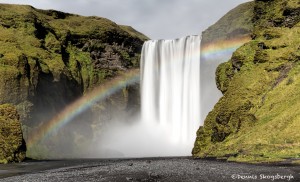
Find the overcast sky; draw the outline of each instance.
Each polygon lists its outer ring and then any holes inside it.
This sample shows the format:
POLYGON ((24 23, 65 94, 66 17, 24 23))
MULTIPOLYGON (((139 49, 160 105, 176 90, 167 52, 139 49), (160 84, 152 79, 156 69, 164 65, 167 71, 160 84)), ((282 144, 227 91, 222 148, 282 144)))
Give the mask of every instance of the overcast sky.
POLYGON ((46 9, 53 9, 88 16, 99 16, 107 18, 119 24, 129 25, 153 39, 170 39, 182 37, 188 35, 192 35, 199 34, 209 26, 213 24, 227 12, 240 4, 252 0, 0 0, 0 3, 27 4, 31 5, 37 8, 46 9))

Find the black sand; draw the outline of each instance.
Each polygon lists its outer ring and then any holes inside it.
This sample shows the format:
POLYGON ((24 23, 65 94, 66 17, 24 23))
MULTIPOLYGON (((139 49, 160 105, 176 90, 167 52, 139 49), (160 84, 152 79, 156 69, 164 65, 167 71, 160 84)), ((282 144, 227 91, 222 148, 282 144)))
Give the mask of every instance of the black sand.
POLYGON ((227 162, 212 160, 196 160, 186 157, 178 158, 156 158, 134 159, 104 159, 64 160, 42 161, 29 161, 22 163, 16 164, 0 165, 0 181, 15 182, 55 182, 68 181, 72 182, 93 181, 115 181, 119 182, 134 181, 143 181, 147 182, 154 181, 167 181, 171 182, 182 181, 199 181, 203 182, 208 181, 276 181, 300 181, 300 166, 295 166, 288 164, 280 164, 272 165, 268 164, 260 165, 236 163, 227 162))

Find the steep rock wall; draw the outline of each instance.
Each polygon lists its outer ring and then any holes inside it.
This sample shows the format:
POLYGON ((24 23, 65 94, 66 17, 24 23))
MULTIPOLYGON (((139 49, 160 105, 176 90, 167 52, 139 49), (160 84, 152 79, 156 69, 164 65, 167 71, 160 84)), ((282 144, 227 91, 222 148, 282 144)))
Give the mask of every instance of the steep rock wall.
POLYGON ((253 25, 252 21, 254 4, 253 2, 249 2, 240 5, 230 11, 214 24, 202 33, 201 48, 201 60, 200 64, 201 74, 200 78, 201 80, 201 124, 204 120, 208 113, 212 110, 214 106, 222 95, 220 91, 217 89, 215 79, 215 72, 219 64, 220 64, 229 60, 233 52, 239 47, 245 43, 251 40, 251 34, 253 29, 253 25))
POLYGON ((208 115, 205 121, 204 126, 199 128, 193 152, 193 157, 212 157, 225 158, 229 160, 254 162, 261 161, 279 161, 288 158, 294 158, 299 159, 300 149, 299 143, 300 139, 299 131, 300 127, 299 118, 299 88, 299 36, 300 18, 299 9, 300 3, 296 0, 255 0, 253 22, 255 26, 253 31, 252 40, 237 50, 229 61, 220 65, 217 70, 216 77, 218 88, 222 91, 223 96, 208 115))
MULTIPOLYGON (((19 112, 26 140, 31 132, 60 112, 63 108, 102 83, 130 69, 139 67, 139 56, 143 42, 147 37, 128 26, 120 26, 107 19, 98 17, 85 17, 52 10, 41 10, 28 6, 0 4, 0 103, 10 103, 16 106, 19 112)), ((92 138, 92 124, 109 122, 110 117, 99 117, 104 114, 112 116, 115 112, 124 113, 131 104, 138 104, 138 96, 129 103, 127 99, 129 95, 139 93, 137 85, 125 88, 103 102, 97 103, 94 107, 101 106, 101 110, 90 109, 77 118, 71 123, 79 127, 66 127, 73 129, 66 130, 57 134, 66 138, 64 145, 72 145, 77 132, 87 138, 92 138), (116 108, 111 112, 111 107, 116 108)), ((42 150, 29 150, 29 155, 42 150)), ((52 146, 48 143, 46 147, 57 148, 52 141, 52 146)))

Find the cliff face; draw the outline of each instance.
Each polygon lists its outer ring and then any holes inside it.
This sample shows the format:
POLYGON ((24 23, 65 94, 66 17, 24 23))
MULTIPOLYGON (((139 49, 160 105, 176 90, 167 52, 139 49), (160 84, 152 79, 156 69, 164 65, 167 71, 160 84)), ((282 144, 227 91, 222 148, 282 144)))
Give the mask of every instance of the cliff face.
POLYGON ((0 105, 0 163, 17 162, 23 161, 25 159, 26 147, 25 142, 23 138, 21 127, 21 124, 19 120, 19 116, 17 112, 16 108, 11 105, 7 104, 3 105, 0 105))
POLYGON ((201 68, 200 76, 201 82, 201 119, 202 124, 207 114, 212 110, 214 106, 222 95, 220 91, 217 89, 215 79, 215 70, 217 69, 218 65, 229 60, 233 52, 239 47, 245 43, 251 40, 251 33, 253 29, 253 25, 252 21, 254 4, 253 2, 248 2, 240 5, 230 11, 223 17, 213 25, 203 32, 202 31, 201 50, 201 68))
MULTIPOLYGON (((95 87, 101 85, 104 81, 130 69, 139 67, 139 56, 143 42, 147 37, 128 26, 120 26, 107 19, 98 17, 84 17, 51 10, 39 10, 29 6, 10 5, 0 4, 0 104, 6 103, 10 103, 16 106, 20 114, 20 119, 23 125, 26 141, 28 135, 38 126, 48 121, 66 106, 95 87)), ((97 104, 92 108, 97 108, 97 105, 102 109, 94 111, 93 109, 88 110, 85 114, 77 119, 77 125, 81 126, 78 132, 85 131, 83 135, 87 133, 91 136, 92 124, 102 123, 110 120, 113 114, 109 108, 116 106, 115 112, 125 112, 129 104, 137 105, 138 101, 137 99, 132 103, 128 103, 128 95, 136 94, 138 86, 133 86, 124 89, 105 101, 97 104), (101 114, 109 115, 99 119, 101 114), (134 91, 129 93, 129 89, 134 91)), ((68 136, 70 144, 75 131, 65 131, 62 135, 68 136)))
POLYGON ((300 29, 300 4, 298 0, 256 0, 254 6, 254 13, 253 17, 254 29, 252 35, 252 40, 241 47, 234 53, 229 61, 220 65, 217 70, 216 75, 217 85, 223 96, 214 107, 205 119, 204 126, 199 128, 193 152, 193 157, 215 157, 238 161, 277 161, 286 158, 300 158, 300 135, 298 131, 300 130, 299 114, 299 81, 300 41, 299 37, 300 29))

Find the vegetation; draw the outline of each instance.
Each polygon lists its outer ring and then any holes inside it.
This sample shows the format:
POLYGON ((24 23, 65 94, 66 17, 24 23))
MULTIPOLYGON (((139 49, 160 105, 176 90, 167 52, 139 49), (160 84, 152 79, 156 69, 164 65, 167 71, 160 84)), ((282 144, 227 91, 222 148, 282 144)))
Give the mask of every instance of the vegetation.
POLYGON ((237 38, 237 36, 243 36, 247 35, 251 32, 253 28, 253 24, 252 21, 254 4, 253 2, 249 2, 241 5, 237 7, 230 11, 213 25, 211 26, 206 30, 202 33, 202 40, 201 44, 203 45, 217 41, 225 40, 228 39, 237 38))
POLYGON ((120 26, 120 27, 131 35, 131 36, 136 37, 140 39, 145 41, 149 39, 148 37, 147 37, 143 34, 137 31, 133 28, 131 26, 121 25, 120 26))
POLYGON ((5 105, 0 105, 0 163, 16 162, 20 162, 24 160, 25 158, 26 148, 22 133, 21 127, 21 123, 19 121, 19 116, 17 112, 16 108, 11 105, 7 104, 3 104, 5 105))
POLYGON ((218 87, 224 95, 215 106, 212 112, 210 112, 205 121, 204 126, 199 128, 193 152, 194 157, 210 157, 225 158, 231 161, 252 162, 266 162, 281 161, 287 158, 300 159, 300 135, 298 131, 300 130, 299 96, 300 58, 300 3, 296 0, 269 0, 265 1, 257 0, 255 2, 253 18, 254 25, 253 36, 253 40, 247 43, 237 50, 229 61, 220 65, 217 70, 216 77, 218 87))
POLYGON ((57 79, 70 60, 69 59, 70 50, 76 50, 78 57, 87 57, 83 60, 78 60, 80 64, 86 64, 88 59, 92 62, 92 59, 87 55, 98 47, 86 49, 92 46, 94 42, 103 47, 114 43, 122 49, 122 52, 130 52, 129 47, 133 49, 131 54, 127 55, 126 59, 134 58, 141 48, 142 42, 148 39, 147 37, 128 26, 120 26, 107 19, 98 17, 86 17, 64 13, 52 10, 39 10, 29 6, 23 6, 0 4, 1 23, 0 30, 0 51, 1 55, 0 62, 3 66, 17 66, 18 57, 25 56, 30 63, 34 64, 35 60, 42 62, 46 66, 54 75, 57 79))
MULTIPOLYGON (((16 5, 0 4, 0 104, 9 103, 15 105, 20 115, 20 120, 23 125, 25 140, 28 140, 28 135, 36 129, 43 123, 47 122, 69 104, 95 87, 123 72, 139 67, 139 58, 143 42, 149 38, 130 27, 126 26, 121 26, 105 18, 97 17, 87 17, 65 13, 53 10, 42 10, 36 9, 30 6, 16 5)), ((53 150, 55 141, 61 146, 67 146, 60 151, 60 153, 68 153, 62 150, 71 149, 77 135, 82 136, 84 132, 92 135, 91 126, 93 118, 99 118, 99 111, 95 111, 91 114, 89 109, 86 113, 87 117, 77 118, 78 122, 73 122, 80 126, 81 130, 69 126, 50 141, 44 145, 34 146, 28 150, 27 154, 31 157, 42 158, 40 157, 54 156, 53 150), (65 139, 64 143, 59 143, 61 137, 65 139)), ((109 108, 109 102, 99 104, 109 108)))

